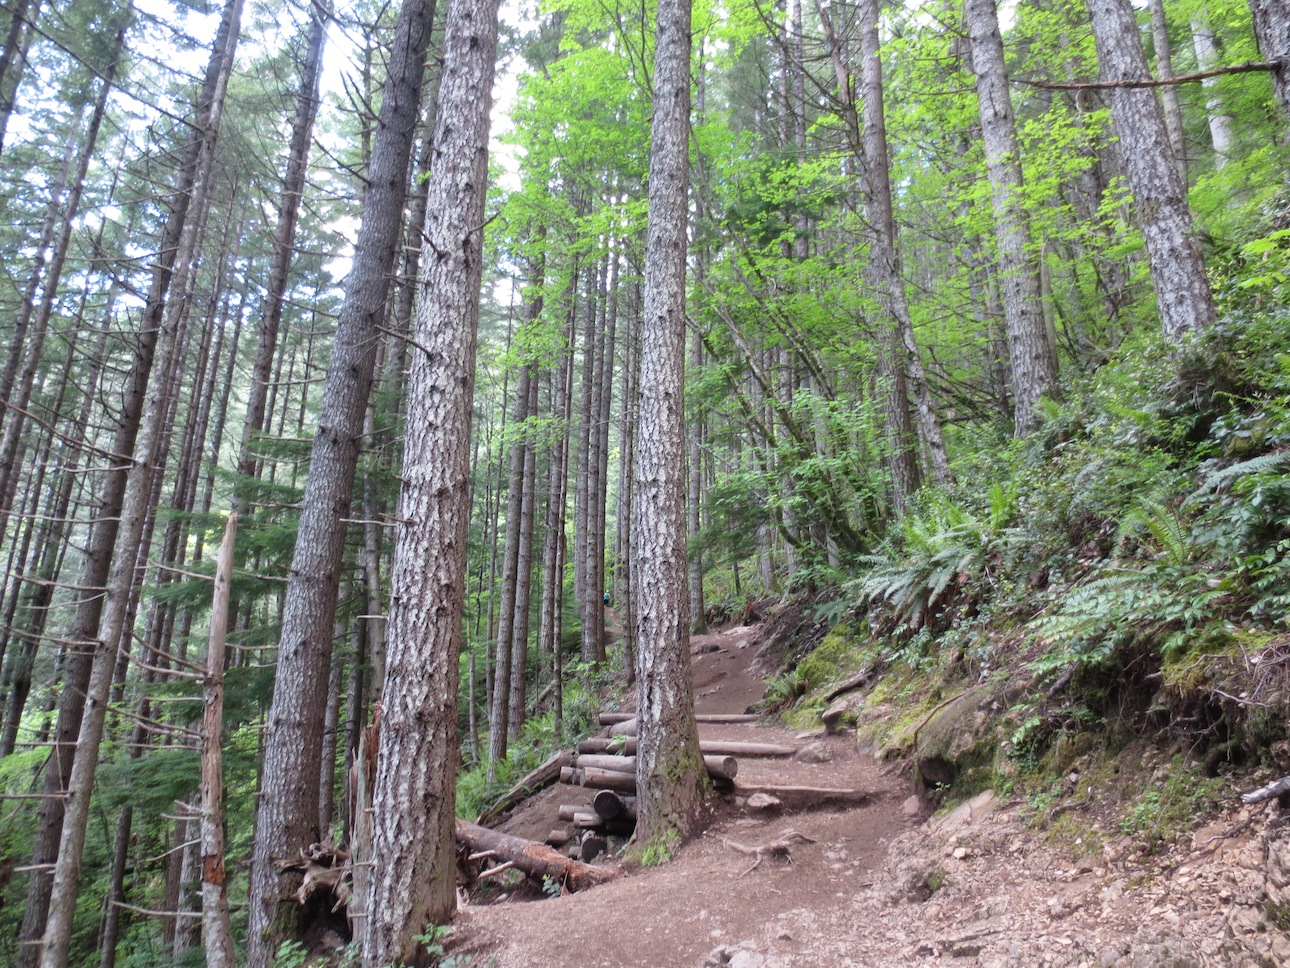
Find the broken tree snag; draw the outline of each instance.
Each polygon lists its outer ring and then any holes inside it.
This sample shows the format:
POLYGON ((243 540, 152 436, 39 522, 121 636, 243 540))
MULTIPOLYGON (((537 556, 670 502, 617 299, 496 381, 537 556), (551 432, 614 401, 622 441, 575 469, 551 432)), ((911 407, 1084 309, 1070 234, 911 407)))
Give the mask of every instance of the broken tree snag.
POLYGON ((873 802, 873 795, 867 791, 851 789, 821 788, 793 786, 758 785, 750 786, 736 785, 734 792, 737 796, 750 797, 760 794, 772 797, 779 801, 783 811, 802 812, 835 807, 850 807, 865 806, 873 802))
POLYGON ((1290 776, 1286 776, 1263 787, 1242 795, 1241 800, 1247 804, 1259 803, 1290 792, 1290 776))
POLYGON ((456 839, 472 852, 491 851, 493 856, 503 861, 509 861, 518 869, 534 877, 550 877, 571 891, 583 890, 616 878, 619 873, 613 868, 595 867, 567 858, 547 845, 509 835, 464 821, 458 820, 456 824, 456 839))
POLYGON ((476 823, 482 825, 496 818, 528 797, 546 787, 562 781, 561 771, 573 763, 573 753, 566 750, 555 754, 520 780, 500 798, 477 818, 476 823))
POLYGON ((621 818, 636 819, 636 797, 625 797, 612 790, 599 790, 595 796, 593 803, 593 808, 597 815, 606 820, 621 818))

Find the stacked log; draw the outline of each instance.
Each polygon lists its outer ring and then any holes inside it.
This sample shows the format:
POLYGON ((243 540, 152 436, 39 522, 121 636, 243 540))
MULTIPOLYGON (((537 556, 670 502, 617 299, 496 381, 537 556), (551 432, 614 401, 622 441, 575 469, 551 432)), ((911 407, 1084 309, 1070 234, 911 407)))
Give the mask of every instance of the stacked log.
MULTIPOLYGON (((786 745, 766 743, 705 739, 700 738, 701 754, 757 758, 768 758, 789 757, 797 753, 797 747, 786 745)), ((591 738, 578 743, 578 754, 597 754, 610 753, 633 757, 637 750, 637 738, 633 736, 591 738)))

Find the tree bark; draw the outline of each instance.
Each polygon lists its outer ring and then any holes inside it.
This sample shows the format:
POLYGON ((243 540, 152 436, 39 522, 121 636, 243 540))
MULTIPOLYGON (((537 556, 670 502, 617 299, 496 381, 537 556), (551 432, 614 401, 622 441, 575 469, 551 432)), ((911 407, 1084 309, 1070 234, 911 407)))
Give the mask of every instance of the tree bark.
POLYGON ((689 612, 684 507, 684 421, 685 285, 688 191, 690 79, 690 0, 660 0, 657 23, 642 335, 641 390, 634 492, 633 568, 636 587, 637 654, 639 819, 633 839, 635 854, 656 860, 667 855, 691 830, 703 788, 703 771, 693 713, 692 677, 689 659, 689 612))
POLYGON ((279 944, 294 931, 300 909, 292 897, 298 873, 279 871, 275 861, 291 857, 318 838, 318 767, 326 707, 335 608, 353 483, 375 363, 376 328, 383 319, 401 231, 411 152, 418 123, 425 57, 435 9, 435 0, 405 0, 396 25, 360 225, 318 416, 283 615, 274 692, 268 715, 262 787, 257 818, 249 906, 248 964, 253 968, 268 966, 279 944))
POLYGON ((47 849, 48 838, 58 829, 57 859, 53 879, 32 878, 24 917, 24 939, 33 939, 43 920, 42 941, 25 949, 23 965, 38 952, 42 968, 60 968, 67 962, 93 784, 117 656, 132 610, 136 555, 145 529, 158 461, 164 460, 163 434, 182 344, 182 312, 173 305, 165 306, 173 267, 186 274, 197 247, 197 220, 187 218, 188 206, 201 213, 209 183, 209 172, 240 27, 242 0, 228 0, 215 42, 197 113, 200 135, 190 146, 181 178, 182 189, 167 225, 145 312, 131 388, 131 404, 118 429, 118 452, 134 455, 130 468, 118 472, 105 490, 103 516, 113 518, 112 527, 99 520, 85 585, 105 587, 106 595, 77 614, 77 638, 95 643, 65 685, 58 737, 60 756, 69 733, 76 732, 75 751, 68 773, 50 769, 47 782, 58 784, 51 793, 66 792, 60 803, 47 805, 36 850, 47 849), (162 362, 158 379, 151 380, 154 356, 162 362))
POLYGON ((1256 38, 1262 55, 1269 60, 1276 61, 1279 65, 1273 73, 1274 90, 1283 113, 1290 121, 1290 6, 1282 0, 1249 0, 1256 38))
POLYGON ((418 933, 449 918, 455 907, 454 825, 458 672, 464 600, 471 418, 480 291, 489 122, 498 32, 498 0, 453 0, 447 14, 439 112, 434 140, 437 158, 429 179, 416 326, 389 625, 388 681, 374 795, 372 887, 367 911, 382 913, 368 928, 363 950, 364 964, 373 967, 416 957, 418 933))
POLYGON ((1014 381, 1014 417, 1016 434, 1021 437, 1035 428, 1038 418, 1035 408, 1040 398, 1056 390, 1056 358, 1043 321, 1038 263, 1034 254, 1029 221, 1023 207, 1020 156, 995 0, 965 0, 964 8, 970 41, 972 69, 976 79, 980 119, 994 214, 1009 349, 1014 381))
MULTIPOLYGON (((1183 181, 1187 182, 1187 161, 1182 108, 1177 87, 1173 85, 1165 85, 1161 90, 1165 122, 1171 147, 1183 181)), ((1167 18, 1163 0, 1148 0, 1157 69, 1157 73, 1162 80, 1172 78, 1174 74, 1167 18)))
MULTIPOLYGON (((1108 94, 1120 143, 1122 161, 1135 202, 1136 214, 1143 232, 1162 325, 1166 335, 1177 342, 1190 331, 1212 325, 1217 316, 1201 250, 1193 230, 1185 185, 1172 158, 1162 110, 1152 90, 1113 87, 1108 94)), ((1107 81, 1150 79, 1131 0, 1088 0, 1103 79, 1107 81)))

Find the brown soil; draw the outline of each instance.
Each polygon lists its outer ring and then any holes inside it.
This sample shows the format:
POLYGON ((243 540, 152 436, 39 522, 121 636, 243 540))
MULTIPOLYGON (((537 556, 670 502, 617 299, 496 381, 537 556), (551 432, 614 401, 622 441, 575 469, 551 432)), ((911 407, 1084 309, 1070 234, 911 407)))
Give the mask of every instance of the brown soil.
MULTIPOLYGON (((475 968, 703 968, 821 968, 894 965, 1105 966, 1290 965, 1290 940, 1268 912, 1269 880, 1287 879, 1268 858, 1289 857, 1275 804, 1236 808, 1188 843, 1159 856, 1141 856, 1126 837, 1108 837, 1100 851, 1077 862, 1080 845, 1050 846, 1021 803, 1001 804, 988 793, 947 815, 924 821, 910 801, 910 782, 857 749, 854 736, 808 736, 765 725, 701 726, 702 737, 785 743, 811 749, 790 760, 739 759, 739 782, 865 789, 874 794, 867 807, 767 816, 752 813, 739 795, 714 798, 702 832, 661 867, 625 870, 620 879, 589 891, 549 899, 530 887, 463 901, 448 951, 475 968), (794 830, 802 836, 786 860, 757 858, 745 850, 776 841, 794 830)), ((740 627, 692 640, 696 709, 700 712, 742 712, 763 694, 754 629, 740 627)), ((527 801, 502 824, 502 830, 541 841, 555 825, 558 803, 589 802, 589 791, 560 784, 527 801)))

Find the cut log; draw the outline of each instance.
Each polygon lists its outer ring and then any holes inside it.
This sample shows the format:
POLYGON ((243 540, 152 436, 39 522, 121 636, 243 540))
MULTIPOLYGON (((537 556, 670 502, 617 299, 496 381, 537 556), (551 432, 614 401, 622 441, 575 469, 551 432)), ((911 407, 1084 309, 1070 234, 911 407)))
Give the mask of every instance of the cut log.
POLYGON ((586 808, 574 814, 572 821, 575 827, 582 829, 595 829, 601 827, 604 819, 590 808, 586 808))
POLYGON ((634 794, 636 790, 636 779, 635 774, 595 768, 587 768, 579 771, 583 774, 582 779, 582 785, 597 789, 607 789, 634 794))
POLYGON ((605 754, 585 754, 579 753, 575 763, 578 769, 594 768, 634 774, 636 770, 636 757, 605 754))
POLYGON ((720 779, 733 781, 737 775, 738 769, 737 760, 732 756, 707 755, 703 757, 704 764, 709 775, 715 779, 720 779))
POLYGON ((589 862, 604 853, 607 847, 607 841, 605 837, 592 831, 587 831, 581 836, 579 857, 582 862, 589 862))
MULTIPOLYGON (((700 753, 707 755, 728 755, 740 757, 759 758, 790 757, 798 751, 797 747, 786 745, 754 742, 700 739, 700 753)), ((584 740, 578 744, 578 754, 608 754, 634 756, 637 750, 637 739, 633 737, 600 737, 584 740)))
POLYGON ((736 785, 734 792, 740 796, 751 797, 757 794, 764 794, 778 800, 785 812, 802 812, 835 807, 854 807, 865 806, 873 802, 873 795, 867 791, 852 789, 820 788, 795 786, 759 785, 748 786, 736 785))
POLYGON ((755 714, 738 714, 715 713, 711 714, 696 714, 695 719, 696 723, 705 724, 752 724, 761 722, 762 716, 755 714))
POLYGON ((601 711, 598 716, 599 725, 608 726, 634 719, 636 714, 632 712, 615 712, 601 711))
POLYGON ((555 754, 520 780, 477 818, 476 824, 483 825, 496 818, 528 797, 546 787, 562 781, 562 769, 570 766, 573 761, 573 752, 565 750, 555 754))
POLYGON ((566 766, 561 768, 559 775, 559 782, 571 785, 582 785, 582 770, 570 766, 566 766))
POLYGON ((553 828, 547 836, 546 843, 553 848, 561 848, 567 845, 572 839, 572 835, 568 829, 564 828, 553 828))
POLYGON ((586 804, 561 804, 558 808, 558 820, 565 822, 571 822, 576 814, 588 811, 593 808, 586 804))
POLYGON ((472 851, 491 850, 496 856, 512 863, 527 874, 537 877, 550 877, 570 891, 578 891, 604 883, 617 877, 619 873, 613 868, 596 867, 568 859, 551 847, 459 820, 456 823, 456 839, 472 851))
POLYGON ((628 818, 634 820, 636 816, 636 797, 625 797, 614 791, 608 790, 602 790, 596 793, 593 803, 593 808, 598 815, 607 820, 622 818, 628 818))
MULTIPOLYGON (((696 714, 695 719, 696 723, 716 725, 727 724, 753 724, 761 722, 762 716, 755 714, 696 714)), ((637 736, 637 722, 634 716, 611 725, 609 730, 610 736, 637 736)))

